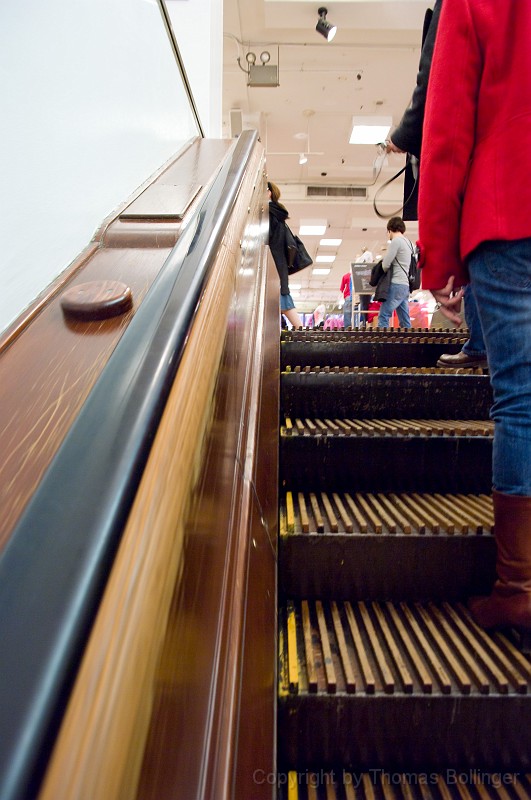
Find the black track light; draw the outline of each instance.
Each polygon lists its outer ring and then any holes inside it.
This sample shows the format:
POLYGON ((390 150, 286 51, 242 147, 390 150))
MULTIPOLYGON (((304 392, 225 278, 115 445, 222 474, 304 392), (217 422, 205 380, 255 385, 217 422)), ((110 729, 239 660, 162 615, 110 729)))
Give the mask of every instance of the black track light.
POLYGON ((326 38, 328 42, 331 42, 335 35, 337 31, 337 27, 331 24, 326 20, 327 10, 324 6, 318 9, 319 18, 318 22, 316 26, 316 31, 326 38))

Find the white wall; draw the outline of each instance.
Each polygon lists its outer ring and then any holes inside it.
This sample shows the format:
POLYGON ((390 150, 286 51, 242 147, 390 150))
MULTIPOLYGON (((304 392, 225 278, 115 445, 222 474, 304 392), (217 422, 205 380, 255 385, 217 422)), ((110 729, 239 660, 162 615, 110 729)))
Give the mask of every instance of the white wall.
POLYGON ((192 90, 201 122, 207 137, 221 138, 222 120, 223 16, 223 0, 166 0, 166 4, 174 32, 192 90), (201 31, 200 42, 197 37, 197 30, 201 31))
MULTIPOLYGON (((0 6, 0 95, 2 99, 2 121, 0 136, 0 331, 4 330, 44 288, 52 282, 86 246, 102 221, 197 132, 181 83, 180 76, 156 0, 3 0, 0 6)), ((194 24, 193 35, 197 52, 210 48, 210 34, 194 24)), ((188 21, 194 12, 195 1, 181 3, 188 21)))

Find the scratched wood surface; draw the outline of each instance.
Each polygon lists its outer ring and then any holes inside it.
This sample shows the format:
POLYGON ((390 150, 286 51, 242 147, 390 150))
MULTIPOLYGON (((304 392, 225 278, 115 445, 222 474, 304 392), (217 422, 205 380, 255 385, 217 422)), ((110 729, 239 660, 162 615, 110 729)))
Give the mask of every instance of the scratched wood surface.
MULTIPOLYGON (((101 233, 102 242, 108 234, 112 245, 89 249, 91 255, 29 323, 0 353, 0 452, 0 551, 4 548, 10 533, 132 317, 161 268, 177 238, 179 226, 173 226, 172 235, 161 236, 158 224, 149 237, 143 223, 127 222, 127 237, 111 236, 103 226, 101 233), (72 321, 65 317, 60 306, 61 292, 77 284, 95 280, 114 280, 123 282, 130 287, 133 295, 133 309, 118 317, 92 322, 72 321)), ((167 181, 180 174, 183 181, 198 181, 207 187, 219 162, 221 144, 204 142, 186 151, 181 162, 171 166, 159 179, 167 181)), ((113 230, 121 223, 117 220, 108 227, 113 230)), ((222 146, 226 153, 228 145, 225 141, 222 146)))

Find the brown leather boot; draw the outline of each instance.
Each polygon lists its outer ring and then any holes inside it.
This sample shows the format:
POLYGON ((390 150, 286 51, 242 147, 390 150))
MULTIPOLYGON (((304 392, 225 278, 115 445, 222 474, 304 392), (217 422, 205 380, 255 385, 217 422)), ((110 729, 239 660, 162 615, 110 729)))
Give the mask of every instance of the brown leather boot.
POLYGON ((494 515, 494 531, 497 549, 497 572, 498 578, 489 597, 470 598, 469 609, 476 622, 483 628, 514 627, 522 633, 522 639, 526 651, 531 645, 531 497, 505 494, 493 491, 494 515))
POLYGON ((488 369, 488 364, 486 355, 469 355, 462 350, 455 354, 442 354, 438 360, 436 366, 440 367, 459 368, 479 368, 488 369))

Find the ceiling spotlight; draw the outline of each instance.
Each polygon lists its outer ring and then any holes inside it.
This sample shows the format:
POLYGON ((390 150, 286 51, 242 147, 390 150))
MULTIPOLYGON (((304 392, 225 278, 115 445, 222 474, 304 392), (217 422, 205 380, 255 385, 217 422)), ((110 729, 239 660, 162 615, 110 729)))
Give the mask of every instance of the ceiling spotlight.
POLYGON ((308 162, 306 161, 308 160, 306 154, 302 153, 299 156, 299 164, 302 165, 308 162))
POLYGON ((331 24, 326 20, 327 10, 324 6, 318 9, 319 18, 318 22, 316 26, 316 31, 326 38, 328 42, 332 41, 337 31, 337 27, 331 24))

